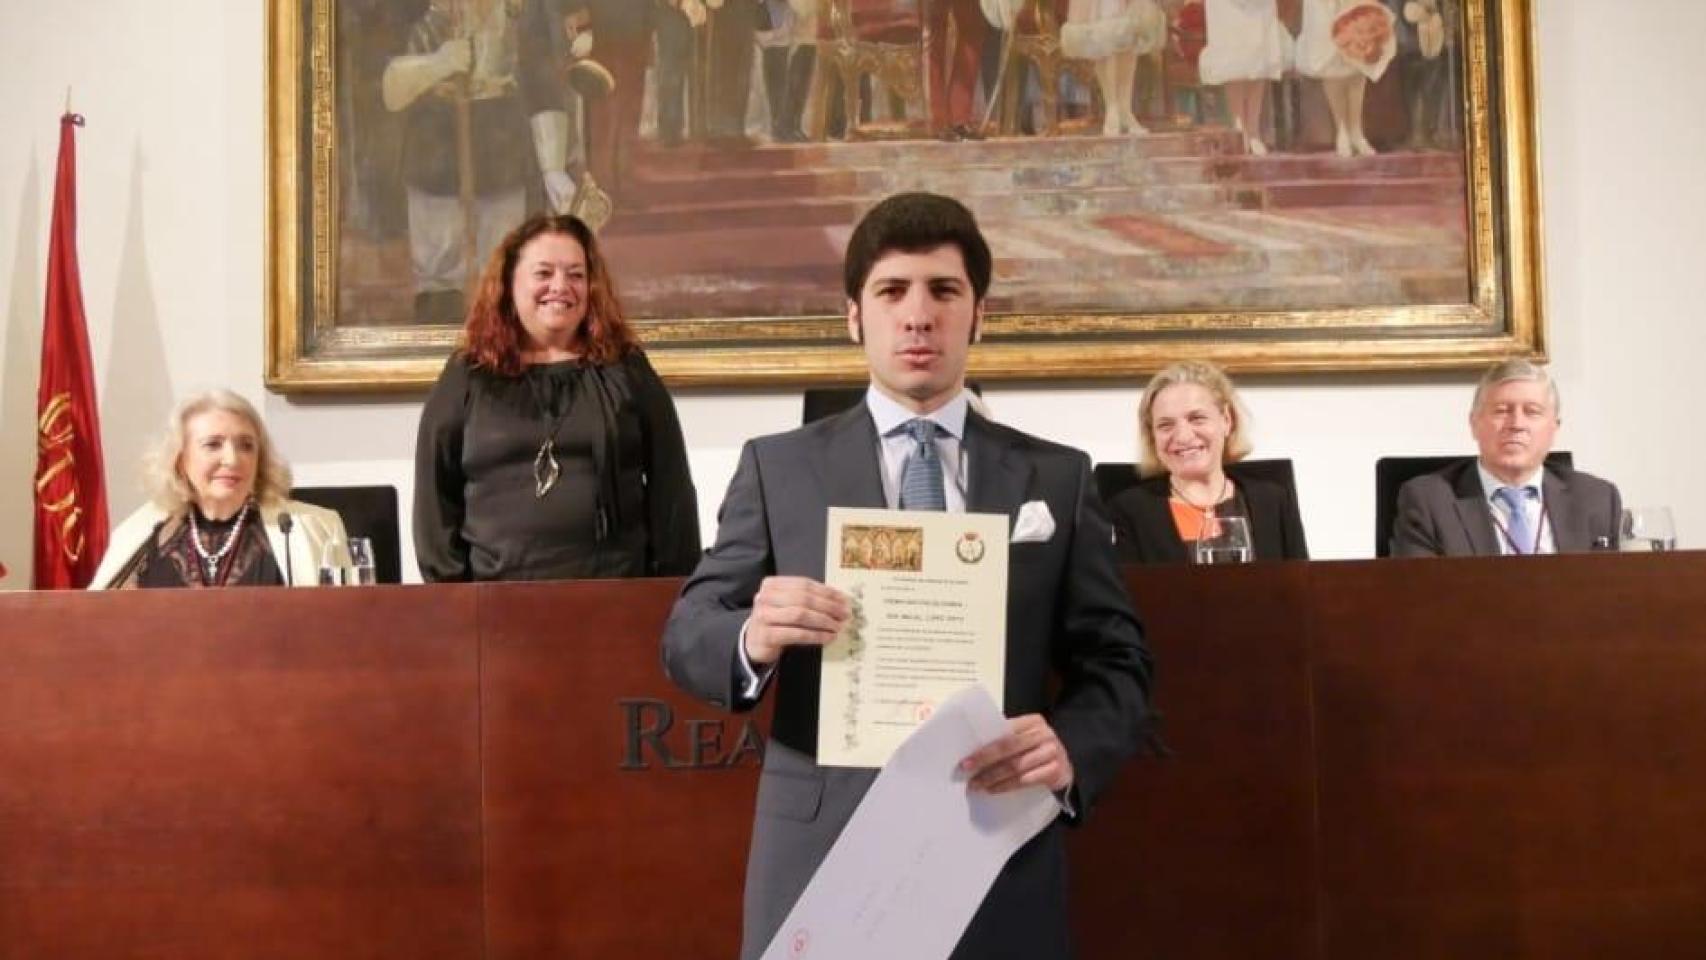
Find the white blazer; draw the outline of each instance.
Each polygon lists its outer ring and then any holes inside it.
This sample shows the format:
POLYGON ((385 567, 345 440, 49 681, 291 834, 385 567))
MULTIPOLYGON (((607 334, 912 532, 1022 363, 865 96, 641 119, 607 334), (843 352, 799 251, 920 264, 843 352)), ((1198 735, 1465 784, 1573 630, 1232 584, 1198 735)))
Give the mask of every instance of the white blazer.
MULTIPOLYGON (((289 544, 288 563, 292 585, 298 587, 318 586, 318 570, 327 544, 332 544, 333 560, 341 566, 349 566, 348 537, 340 516, 334 511, 300 501, 284 501, 261 507, 260 514, 270 548, 283 576, 286 572, 286 542, 278 523, 280 513, 289 512, 294 522, 289 544)), ((89 590, 104 590, 115 586, 114 581, 128 573, 135 559, 162 524, 178 515, 148 503, 126 518, 113 532, 106 552, 90 584, 89 590)))

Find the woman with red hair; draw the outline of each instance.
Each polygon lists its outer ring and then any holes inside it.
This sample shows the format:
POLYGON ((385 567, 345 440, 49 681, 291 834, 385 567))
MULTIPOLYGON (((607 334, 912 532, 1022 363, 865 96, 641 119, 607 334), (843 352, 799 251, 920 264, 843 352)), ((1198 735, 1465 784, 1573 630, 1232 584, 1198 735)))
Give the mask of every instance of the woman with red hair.
POLYGON ((610 274, 592 232, 576 216, 534 216, 504 238, 487 263, 458 348, 447 363, 423 409, 417 440, 414 531, 418 563, 425 581, 523 580, 670 575, 690 572, 700 554, 697 507, 679 423, 671 400, 623 316, 610 274))

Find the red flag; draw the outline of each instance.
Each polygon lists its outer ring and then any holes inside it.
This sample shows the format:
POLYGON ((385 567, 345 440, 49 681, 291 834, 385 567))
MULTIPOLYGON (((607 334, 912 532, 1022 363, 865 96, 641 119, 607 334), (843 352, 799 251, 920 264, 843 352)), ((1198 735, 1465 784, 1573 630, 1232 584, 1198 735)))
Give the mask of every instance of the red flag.
POLYGON ((75 158, 74 127, 82 125, 82 117, 68 113, 62 117, 50 244, 38 404, 38 460, 35 479, 34 588, 86 588, 107 546, 109 529, 101 442, 76 247, 75 158))

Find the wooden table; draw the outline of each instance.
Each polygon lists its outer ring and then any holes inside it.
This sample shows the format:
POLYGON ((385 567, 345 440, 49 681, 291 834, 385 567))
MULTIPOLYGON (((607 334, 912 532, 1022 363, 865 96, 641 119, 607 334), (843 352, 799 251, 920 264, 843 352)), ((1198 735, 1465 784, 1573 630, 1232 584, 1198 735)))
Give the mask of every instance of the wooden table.
MULTIPOLYGON (((725 716, 680 696, 661 676, 657 642, 675 580, 320 590, 0 595, 0 958, 733 957, 762 718, 725 716)), ((1289 564, 1128 571, 1158 662, 1157 702, 1173 757, 1135 761, 1073 839, 1072 895, 1083 958, 1607 957, 1697 955, 1706 937, 1706 554, 1667 555, 1289 564)))

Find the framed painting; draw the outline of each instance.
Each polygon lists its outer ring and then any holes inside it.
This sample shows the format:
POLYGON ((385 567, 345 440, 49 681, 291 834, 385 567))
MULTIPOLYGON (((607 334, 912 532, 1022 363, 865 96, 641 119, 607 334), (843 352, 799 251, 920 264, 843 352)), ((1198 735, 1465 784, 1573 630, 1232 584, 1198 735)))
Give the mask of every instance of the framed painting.
POLYGON ((984 340, 971 359, 979 380, 1126 377, 1186 356, 1214 359, 1237 371, 1462 368, 1513 355, 1545 355, 1530 0, 981 0, 728 0, 716 9, 652 0, 269 0, 267 385, 278 392, 416 389, 431 382, 456 341, 467 294, 500 236, 533 211, 575 212, 596 225, 626 310, 663 375, 677 385, 803 384, 862 378, 864 360, 846 338, 839 260, 853 222, 883 195, 918 188, 953 194, 975 210, 997 256, 984 340))

